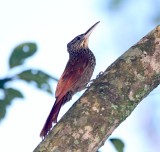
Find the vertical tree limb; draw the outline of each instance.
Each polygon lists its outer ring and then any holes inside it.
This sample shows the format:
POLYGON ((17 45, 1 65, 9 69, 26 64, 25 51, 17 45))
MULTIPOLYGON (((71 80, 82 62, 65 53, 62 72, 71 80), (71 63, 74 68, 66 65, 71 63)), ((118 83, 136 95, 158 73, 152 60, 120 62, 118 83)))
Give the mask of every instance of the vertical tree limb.
POLYGON ((158 26, 144 37, 136 44, 132 47, 115 61, 109 68, 107 68, 103 75, 96 79, 92 85, 62 118, 49 134, 38 146, 34 151, 35 152, 91 152, 95 152, 112 133, 120 123, 124 121, 130 114, 142 99, 146 97, 153 89, 159 85, 160 81, 160 26, 158 26))

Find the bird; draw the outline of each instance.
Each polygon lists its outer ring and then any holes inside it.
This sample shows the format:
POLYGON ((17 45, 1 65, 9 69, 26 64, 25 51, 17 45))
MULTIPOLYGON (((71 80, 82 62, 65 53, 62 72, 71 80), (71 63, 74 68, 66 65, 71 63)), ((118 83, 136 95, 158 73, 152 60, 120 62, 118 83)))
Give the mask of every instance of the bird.
POLYGON ((62 106, 63 105, 67 102, 71 100, 72 96, 76 93, 86 88, 87 84, 89 83, 96 65, 96 60, 94 55, 90 49, 89 50, 88 44, 90 35, 93 31, 100 21, 98 21, 84 33, 77 36, 71 41, 67 44, 67 50, 69 54, 69 59, 63 72, 58 82, 56 89, 55 96, 56 100, 43 127, 40 134, 40 137, 45 138, 47 134, 48 134, 52 127, 52 123, 57 123, 57 118, 60 110, 62 106))

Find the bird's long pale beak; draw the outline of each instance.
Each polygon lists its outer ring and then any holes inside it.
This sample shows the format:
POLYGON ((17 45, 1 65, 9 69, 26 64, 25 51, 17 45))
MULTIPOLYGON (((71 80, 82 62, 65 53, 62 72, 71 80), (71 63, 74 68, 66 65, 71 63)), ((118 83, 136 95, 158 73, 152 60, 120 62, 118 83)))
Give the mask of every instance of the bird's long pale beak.
POLYGON ((99 21, 97 22, 83 34, 85 34, 84 38, 85 36, 85 39, 89 38, 90 35, 98 24, 101 22, 99 21))
POLYGON ((95 27, 101 22, 99 21, 97 22, 84 33, 84 36, 83 39, 84 37, 83 42, 83 46, 87 47, 88 46, 88 42, 90 34, 92 33, 95 28, 95 27))

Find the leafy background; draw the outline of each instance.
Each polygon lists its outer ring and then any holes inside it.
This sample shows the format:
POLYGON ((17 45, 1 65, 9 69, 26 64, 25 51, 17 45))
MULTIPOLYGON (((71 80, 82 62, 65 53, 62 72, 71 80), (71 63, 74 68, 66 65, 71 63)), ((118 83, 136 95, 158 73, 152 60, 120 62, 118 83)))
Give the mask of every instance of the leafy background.
POLYGON ((18 89, 12 88, 10 87, 9 83, 12 83, 14 81, 25 81, 30 84, 33 85, 39 89, 43 91, 45 91, 51 94, 53 94, 50 83, 49 84, 50 80, 58 81, 57 78, 55 78, 40 70, 36 69, 28 69, 22 68, 23 70, 19 72, 14 74, 15 75, 10 76, 10 72, 12 72, 12 69, 16 68, 23 65, 26 59, 30 57, 36 53, 37 49, 37 45, 35 43, 27 42, 29 43, 25 43, 21 44, 14 48, 14 49, 9 58, 9 71, 8 75, 4 78, 0 79, 0 88, 1 92, 0 107, 0 120, 4 118, 6 114, 7 110, 7 107, 12 103, 15 98, 24 98, 24 96, 22 92, 18 89))
MULTIPOLYGON (((1 143, 0 150, 5 152, 14 151, 20 152, 21 151, 28 152, 33 150, 41 140, 39 136, 39 133, 54 102, 54 93, 57 80, 63 71, 68 58, 66 48, 66 44, 77 35, 83 33, 93 24, 100 19, 101 22, 91 36, 89 46, 96 56, 97 62, 96 68, 93 77, 95 77, 100 71, 104 71, 111 63, 125 51, 153 28, 160 23, 160 14, 159 10, 160 2, 157 0, 134 0, 129 1, 123 0, 111 0, 107 1, 103 0, 86 0, 76 1, 72 0, 68 1, 60 0, 58 2, 49 0, 43 1, 20 0, 10 1, 6 0, 1 2, 0 9, 1 27, 0 31, 1 35, 0 37, 1 43, 0 48, 1 52, 0 61, 1 68, 0 73, 0 132, 1 136, 0 143, 1 143)), ((122 152, 134 151, 139 152, 143 151, 148 152, 156 152, 160 151, 160 139, 159 120, 160 116, 159 107, 159 88, 157 88, 138 106, 127 120, 120 125, 105 144, 99 151, 103 152, 108 151, 113 152, 117 151, 122 152)), ((73 103, 83 92, 75 95, 72 101, 71 101, 62 108, 59 118, 65 113, 73 103)))

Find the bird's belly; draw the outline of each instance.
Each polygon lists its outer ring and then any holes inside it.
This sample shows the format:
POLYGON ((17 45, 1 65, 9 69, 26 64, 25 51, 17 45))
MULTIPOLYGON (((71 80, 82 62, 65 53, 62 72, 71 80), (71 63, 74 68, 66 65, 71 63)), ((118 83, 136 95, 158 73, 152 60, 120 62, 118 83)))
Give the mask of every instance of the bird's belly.
POLYGON ((73 88, 74 91, 75 89, 75 93, 80 91, 86 88, 86 86, 89 82, 92 76, 94 69, 95 68, 89 68, 91 69, 86 69, 83 75, 82 74, 82 78, 81 76, 78 81, 76 83, 73 88))

